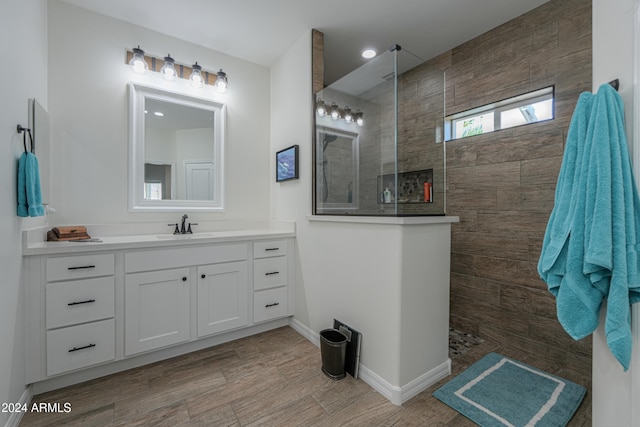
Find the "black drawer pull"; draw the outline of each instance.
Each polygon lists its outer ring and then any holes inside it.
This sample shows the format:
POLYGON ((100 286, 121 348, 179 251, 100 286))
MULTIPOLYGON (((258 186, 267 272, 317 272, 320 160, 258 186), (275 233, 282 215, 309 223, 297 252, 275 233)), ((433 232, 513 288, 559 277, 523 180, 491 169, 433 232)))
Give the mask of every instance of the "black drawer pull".
POLYGON ((85 266, 69 267, 68 266, 68 270, 72 270, 89 269, 96 268, 96 266, 94 265, 89 265, 85 266))
POLYGON ((265 251, 275 251, 279 250, 279 247, 274 247, 276 248, 266 248, 265 251))
POLYGON ((74 302, 68 303, 68 306, 72 306, 84 304, 93 303, 97 301, 94 299, 89 299, 89 300, 74 302))
POLYGON ((265 276, 275 275, 279 274, 279 271, 274 271, 276 272, 269 272, 265 273, 265 276))
POLYGON ((75 347, 69 350, 68 351, 69 353, 85 349, 96 347, 96 344, 90 344, 82 347, 75 347))
POLYGON ((205 273, 204 275, 203 273, 201 276, 202 279, 205 279, 206 277, 205 273))
POLYGON ((182 277, 182 281, 185 282, 188 280, 186 276, 184 277, 182 277))
POLYGON ((274 302, 276 303, 273 303, 265 305, 265 308, 269 308, 271 307, 278 306, 279 304, 279 302, 274 302))

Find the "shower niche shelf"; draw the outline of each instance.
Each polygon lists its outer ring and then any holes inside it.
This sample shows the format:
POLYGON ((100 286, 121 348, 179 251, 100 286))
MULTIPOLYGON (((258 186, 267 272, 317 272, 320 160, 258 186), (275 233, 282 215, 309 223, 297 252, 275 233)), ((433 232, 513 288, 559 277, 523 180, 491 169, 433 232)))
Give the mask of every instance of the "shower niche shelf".
MULTIPOLYGON (((433 169, 423 169, 423 170, 400 172, 397 175, 397 188, 398 192, 397 201, 398 204, 418 204, 433 203, 433 169)), ((395 184, 395 174, 377 175, 378 204, 386 205, 396 203, 395 184), (385 202, 384 193, 387 189, 390 193, 390 200, 385 202)))

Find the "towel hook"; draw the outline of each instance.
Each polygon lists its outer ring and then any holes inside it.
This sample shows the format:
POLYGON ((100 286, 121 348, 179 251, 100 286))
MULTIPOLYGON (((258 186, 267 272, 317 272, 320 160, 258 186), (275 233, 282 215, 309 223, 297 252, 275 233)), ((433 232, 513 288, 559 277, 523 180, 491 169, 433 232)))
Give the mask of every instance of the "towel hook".
POLYGON ((619 79, 615 79, 615 80, 609 82, 610 86, 611 85, 617 92, 619 88, 619 79))
POLYGON ((28 133, 29 135, 30 145, 30 149, 31 153, 34 153, 34 150, 33 137, 30 129, 22 126, 23 125, 18 124, 17 127, 17 132, 23 134, 23 143, 24 151, 27 152, 26 134, 28 133))

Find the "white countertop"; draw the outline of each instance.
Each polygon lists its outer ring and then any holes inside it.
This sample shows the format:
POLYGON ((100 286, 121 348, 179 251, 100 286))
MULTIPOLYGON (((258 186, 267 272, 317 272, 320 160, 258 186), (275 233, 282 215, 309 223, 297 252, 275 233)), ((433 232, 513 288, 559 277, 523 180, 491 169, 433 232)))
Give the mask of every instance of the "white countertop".
POLYGON ((146 248, 172 247, 199 244, 205 244, 295 237, 295 227, 261 227, 259 228, 196 232, 192 234, 181 235, 165 234, 117 235, 98 236, 92 234, 92 238, 98 238, 100 242, 86 241, 48 241, 36 240, 28 233, 37 233, 42 234, 42 230, 23 230, 23 255, 36 255, 82 253, 99 251, 146 248))

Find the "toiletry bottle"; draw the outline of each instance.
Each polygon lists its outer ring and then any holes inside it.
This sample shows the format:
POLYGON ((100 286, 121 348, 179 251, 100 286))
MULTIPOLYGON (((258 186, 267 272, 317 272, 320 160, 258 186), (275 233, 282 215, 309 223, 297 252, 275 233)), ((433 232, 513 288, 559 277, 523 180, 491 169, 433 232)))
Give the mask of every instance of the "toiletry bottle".
POLYGON ((430 182, 426 182, 426 180, 423 185, 424 189, 424 202, 431 202, 432 194, 432 185, 430 182))
POLYGON ((390 203, 391 201, 391 194, 388 188, 385 188, 383 195, 384 197, 384 203, 390 203))

